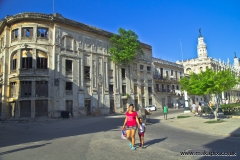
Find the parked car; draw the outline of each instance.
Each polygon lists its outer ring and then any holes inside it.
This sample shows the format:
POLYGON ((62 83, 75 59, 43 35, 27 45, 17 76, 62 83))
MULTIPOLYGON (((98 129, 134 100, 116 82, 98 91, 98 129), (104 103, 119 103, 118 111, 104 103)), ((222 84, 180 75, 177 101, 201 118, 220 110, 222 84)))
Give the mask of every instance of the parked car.
POLYGON ((145 108, 146 110, 155 111, 157 110, 157 107, 154 105, 149 105, 151 106, 146 106, 145 108))

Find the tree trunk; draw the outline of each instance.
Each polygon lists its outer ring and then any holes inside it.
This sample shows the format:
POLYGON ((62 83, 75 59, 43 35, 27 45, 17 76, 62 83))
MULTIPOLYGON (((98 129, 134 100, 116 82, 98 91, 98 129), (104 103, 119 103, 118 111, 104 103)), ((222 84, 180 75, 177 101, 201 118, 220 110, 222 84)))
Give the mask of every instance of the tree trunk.
POLYGON ((214 95, 216 95, 217 103, 217 105, 215 110, 214 113, 216 122, 218 119, 217 115, 218 117, 218 109, 220 106, 220 97, 218 93, 214 95))

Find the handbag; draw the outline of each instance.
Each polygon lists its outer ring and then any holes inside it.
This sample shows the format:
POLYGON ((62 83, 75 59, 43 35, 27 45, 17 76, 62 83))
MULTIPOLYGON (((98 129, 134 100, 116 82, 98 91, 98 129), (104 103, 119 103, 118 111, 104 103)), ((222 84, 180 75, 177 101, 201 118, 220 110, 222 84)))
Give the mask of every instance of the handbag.
POLYGON ((127 139, 126 136, 126 130, 122 130, 121 133, 121 138, 125 140, 127 139))

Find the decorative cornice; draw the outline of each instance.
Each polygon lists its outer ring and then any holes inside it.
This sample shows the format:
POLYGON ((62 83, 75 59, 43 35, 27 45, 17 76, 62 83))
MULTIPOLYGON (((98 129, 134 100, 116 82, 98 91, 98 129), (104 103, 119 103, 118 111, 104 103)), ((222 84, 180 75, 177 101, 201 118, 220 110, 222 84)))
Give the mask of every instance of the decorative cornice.
MULTIPOLYGON (((11 16, 8 15, 0 21, 0 33, 1 33, 6 25, 11 25, 17 22, 35 20, 42 20, 48 22, 56 22, 82 29, 86 31, 98 34, 109 38, 113 36, 115 34, 92 26, 88 25, 72 20, 65 18, 60 14, 56 13, 52 14, 36 13, 32 12, 24 12, 22 13, 21 13, 11 16)), ((152 50, 152 47, 149 45, 141 42, 141 46, 148 49, 152 50)))
POLYGON ((167 65, 173 66, 178 68, 182 68, 183 69, 184 68, 183 65, 182 65, 168 61, 157 58, 152 57, 152 61, 153 63, 157 63, 167 65))

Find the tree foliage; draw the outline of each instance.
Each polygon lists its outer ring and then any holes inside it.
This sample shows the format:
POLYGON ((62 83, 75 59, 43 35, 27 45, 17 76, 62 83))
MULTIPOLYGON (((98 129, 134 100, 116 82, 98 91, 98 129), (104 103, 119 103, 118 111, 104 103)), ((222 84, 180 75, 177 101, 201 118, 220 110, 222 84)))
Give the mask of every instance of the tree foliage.
POLYGON ((205 72, 201 72, 200 74, 193 73, 188 76, 190 77, 185 77, 180 80, 180 83, 182 90, 186 90, 189 94, 196 95, 216 94, 220 94, 225 91, 227 91, 231 89, 238 83, 238 79, 236 78, 235 74, 230 71, 229 69, 216 72, 211 69, 207 69, 205 72))
POLYGON ((216 72, 211 69, 208 69, 204 72, 199 73, 201 74, 191 73, 187 78, 187 76, 181 79, 180 82, 181 88, 182 90, 186 90, 189 94, 194 95, 201 95, 201 96, 209 94, 214 94, 216 98, 217 102, 217 105, 215 113, 215 119, 217 119, 217 114, 216 114, 220 105, 221 97, 221 93, 225 91, 227 91, 233 88, 240 81, 236 77, 234 73, 232 73, 230 69, 224 70, 217 72, 216 72))
POLYGON ((110 39, 111 44, 112 42, 112 46, 109 50, 109 54, 111 55, 110 59, 114 62, 122 66, 126 66, 137 58, 138 56, 143 54, 143 52, 141 48, 141 45, 138 39, 138 37, 134 32, 130 30, 126 31, 125 29, 121 28, 118 31, 119 35, 113 35, 110 39))

